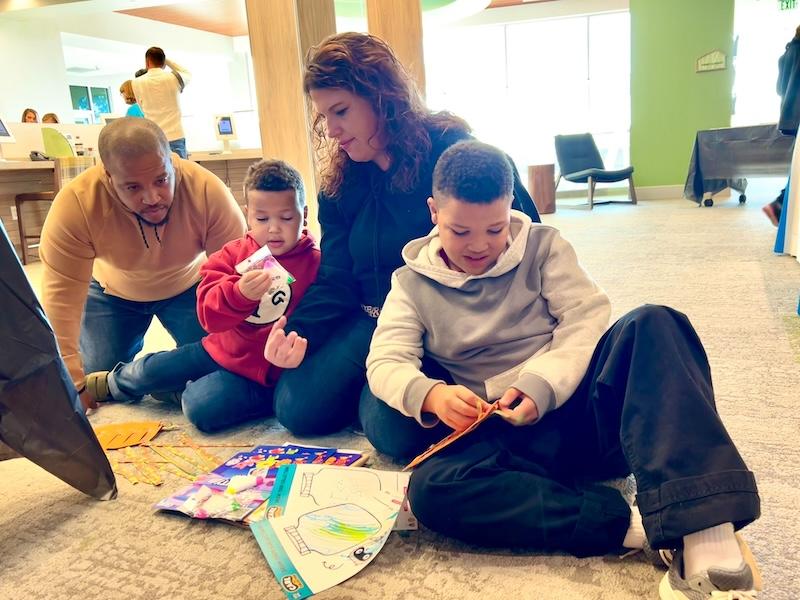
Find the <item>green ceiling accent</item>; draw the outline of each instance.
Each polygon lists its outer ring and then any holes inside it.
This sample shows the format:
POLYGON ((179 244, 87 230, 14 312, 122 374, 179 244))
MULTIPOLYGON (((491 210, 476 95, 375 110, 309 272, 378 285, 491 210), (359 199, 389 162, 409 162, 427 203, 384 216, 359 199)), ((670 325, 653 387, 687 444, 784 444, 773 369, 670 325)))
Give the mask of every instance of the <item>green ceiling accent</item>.
MULTIPOLYGON (((352 18, 362 17, 366 18, 366 11, 365 0, 334 0, 335 10, 337 16, 352 18)), ((423 12, 440 8, 447 5, 451 4, 456 0, 420 0, 423 12)))

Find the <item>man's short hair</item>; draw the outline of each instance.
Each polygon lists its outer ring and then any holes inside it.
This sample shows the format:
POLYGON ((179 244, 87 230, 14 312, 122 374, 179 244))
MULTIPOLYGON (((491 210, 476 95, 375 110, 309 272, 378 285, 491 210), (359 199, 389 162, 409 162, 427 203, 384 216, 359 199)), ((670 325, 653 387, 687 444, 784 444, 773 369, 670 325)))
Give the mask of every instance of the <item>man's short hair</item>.
POLYGON ((145 54, 145 58, 151 63, 157 67, 163 67, 165 64, 165 60, 166 60, 164 51, 159 47, 149 47, 145 54))
POLYGON ((251 165, 248 169, 244 183, 244 190, 246 197, 249 190, 266 191, 276 191, 295 190, 298 206, 301 209, 305 207, 305 192, 301 175, 296 169, 284 161, 273 159, 265 159, 251 165))
POLYGON ((503 152, 495 147, 475 140, 469 140, 456 143, 443 152, 435 166, 433 174, 433 194, 435 199, 438 194, 473 203, 490 203, 500 198, 510 198, 513 194, 513 169, 509 160, 503 152))
POLYGON ((160 152, 168 161, 171 153, 168 141, 161 128, 153 122, 144 118, 126 117, 113 120, 103 127, 98 137, 98 149, 101 160, 108 171, 108 166, 114 163, 115 157, 139 157, 148 153, 160 152))

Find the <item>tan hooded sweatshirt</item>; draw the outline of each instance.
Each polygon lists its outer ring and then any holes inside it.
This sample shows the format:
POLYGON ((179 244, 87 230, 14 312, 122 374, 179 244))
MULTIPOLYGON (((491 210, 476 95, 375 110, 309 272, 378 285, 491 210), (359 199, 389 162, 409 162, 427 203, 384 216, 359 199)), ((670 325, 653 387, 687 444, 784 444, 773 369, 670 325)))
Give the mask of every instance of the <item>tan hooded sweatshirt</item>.
POLYGON ((140 220, 119 199, 101 164, 87 170, 59 191, 44 224, 39 252, 44 268, 42 283, 42 304, 55 332, 62 356, 76 385, 81 385, 84 374, 78 347, 81 319, 91 279, 96 279, 108 294, 128 300, 144 302, 167 299, 183 292, 199 281, 199 270, 207 255, 215 252, 229 241, 243 236, 246 230, 244 217, 230 191, 218 177, 197 164, 172 154, 175 177, 175 193, 167 222, 156 227, 140 220))

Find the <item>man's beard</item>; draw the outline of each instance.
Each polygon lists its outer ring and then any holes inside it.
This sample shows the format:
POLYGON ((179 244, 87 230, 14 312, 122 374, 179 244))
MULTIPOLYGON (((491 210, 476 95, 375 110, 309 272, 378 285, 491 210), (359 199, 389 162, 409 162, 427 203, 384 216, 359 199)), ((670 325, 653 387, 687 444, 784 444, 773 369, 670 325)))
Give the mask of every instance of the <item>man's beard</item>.
POLYGON ((157 222, 154 222, 148 219, 144 214, 136 213, 139 218, 144 222, 151 226, 156 227, 164 225, 168 221, 171 207, 167 209, 165 215, 162 219, 157 222))

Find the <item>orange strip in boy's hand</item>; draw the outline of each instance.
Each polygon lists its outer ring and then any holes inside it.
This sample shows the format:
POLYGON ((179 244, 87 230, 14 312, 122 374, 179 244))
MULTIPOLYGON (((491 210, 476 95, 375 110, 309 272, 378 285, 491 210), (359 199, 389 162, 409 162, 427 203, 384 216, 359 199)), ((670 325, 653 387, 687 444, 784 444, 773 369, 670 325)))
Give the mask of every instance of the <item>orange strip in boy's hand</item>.
POLYGON ((450 434, 435 444, 432 445, 426 450, 415 458, 407 465, 403 469, 404 472, 412 469, 420 464, 439 451, 475 429, 485 420, 500 408, 499 403, 496 401, 491 404, 486 412, 482 412, 482 404, 479 404, 479 415, 473 423, 462 431, 454 431, 450 434))

